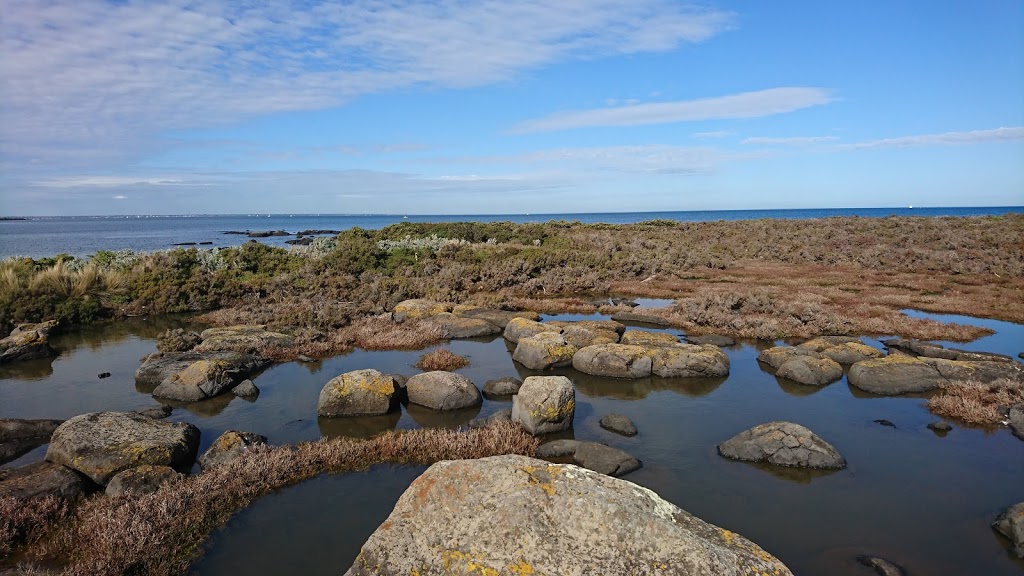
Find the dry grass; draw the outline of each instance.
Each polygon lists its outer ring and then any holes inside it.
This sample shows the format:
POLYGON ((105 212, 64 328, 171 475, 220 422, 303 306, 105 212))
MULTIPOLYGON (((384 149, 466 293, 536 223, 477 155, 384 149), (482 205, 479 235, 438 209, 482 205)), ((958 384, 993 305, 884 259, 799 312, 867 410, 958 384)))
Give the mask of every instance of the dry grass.
POLYGON ((105 269, 91 263, 77 270, 70 270, 63 261, 59 261, 52 266, 36 273, 30 278, 28 284, 30 289, 35 291, 55 294, 68 299, 95 298, 105 302, 113 297, 127 293, 130 285, 130 276, 124 271, 105 269))
POLYGON ((545 298, 520 296, 511 298, 507 301, 514 308, 520 310, 529 310, 544 314, 561 314, 565 313, 582 314, 591 314, 599 310, 597 306, 580 298, 568 297, 559 297, 545 298))
POLYGON ((470 360, 462 356, 456 354, 447 349, 437 349, 437 350, 421 355, 415 366, 421 370, 426 371, 450 371, 465 367, 470 365, 470 360))
POLYGON ((18 546, 32 543, 44 533, 66 518, 68 514, 67 504, 52 496, 26 501, 12 497, 0 497, 0 559, 5 558, 18 546))
POLYGON ((70 575, 158 575, 183 574, 200 550, 200 545, 215 528, 223 524, 237 511, 270 492, 326 472, 357 471, 382 462, 418 465, 426 465, 442 460, 478 458, 502 454, 533 455, 539 442, 515 424, 505 422, 481 429, 462 432, 443 429, 425 429, 389 432, 368 440, 340 438, 282 447, 259 447, 228 464, 198 475, 169 483, 152 495, 93 498, 78 508, 71 522, 57 529, 45 547, 40 546, 31 556, 40 559, 65 559, 70 561, 60 574, 70 575))
POLYGON ((354 345, 367 350, 414 350, 421 349, 444 340, 444 336, 440 328, 432 324, 415 321, 408 321, 398 324, 387 318, 375 317, 367 317, 355 321, 350 325, 340 331, 343 338, 354 345))
POLYGON ((1024 383, 1007 379, 1000 379, 988 383, 972 382, 953 382, 944 387, 940 393, 929 400, 927 406, 933 413, 948 418, 959 420, 970 424, 990 426, 999 424, 1005 418, 1005 409, 1010 406, 1024 402, 1024 383))

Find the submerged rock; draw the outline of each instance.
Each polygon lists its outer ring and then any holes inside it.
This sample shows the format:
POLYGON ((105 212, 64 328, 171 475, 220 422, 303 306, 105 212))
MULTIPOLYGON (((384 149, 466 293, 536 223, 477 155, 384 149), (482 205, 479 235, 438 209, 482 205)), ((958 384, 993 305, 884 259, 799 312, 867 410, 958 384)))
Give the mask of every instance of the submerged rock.
POLYGON ((928 423, 927 428, 939 433, 946 433, 952 430, 952 426, 948 423, 943 421, 936 422, 928 423))
POLYGON ((543 332, 532 336, 520 338, 513 354, 512 359, 532 370, 546 370, 551 368, 568 366, 572 364, 573 356, 579 348, 567 342, 562 334, 554 332, 543 332))
POLYGON ((828 357, 794 356, 782 363, 776 372, 776 376, 788 379, 804 385, 821 386, 840 380, 844 374, 840 364, 828 357))
POLYGON ((230 462, 254 446, 264 445, 268 442, 266 437, 255 433, 228 430, 218 437, 206 452, 201 455, 198 460, 201 467, 205 471, 230 462))
POLYGON ((517 395, 513 396, 512 420, 521 424, 530 434, 537 435, 561 431, 571 428, 575 410, 575 385, 565 376, 532 376, 525 379, 517 395))
POLYGON ((764 462, 781 466, 828 469, 838 469, 845 468, 846 462, 836 449, 806 428, 790 422, 776 421, 756 426, 737 435, 718 446, 718 453, 727 458, 752 462, 764 462))
POLYGON ((344 373, 328 381, 320 393, 318 403, 318 415, 328 417, 378 415, 385 414, 395 408, 397 385, 392 377, 371 368, 344 373))
POLYGON ((394 321, 399 323, 409 320, 413 320, 427 318, 451 310, 448 305, 431 300, 423 299, 413 299, 400 302, 394 307, 392 312, 394 321))
POLYGON ((648 353, 648 349, 644 347, 621 344, 602 344, 581 348, 573 357, 572 365, 575 369, 586 374, 622 378, 640 378, 650 376, 652 368, 652 360, 648 353))
POLYGON ((659 326, 669 326, 670 322, 665 318, 661 316, 653 314, 631 311, 633 312, 621 312, 613 314, 610 319, 621 322, 648 324, 659 326))
POLYGON ((480 418, 474 418, 468 422, 468 428, 473 429, 480 428, 488 426, 493 423, 497 422, 510 421, 512 412, 511 408, 507 408, 498 411, 488 416, 480 418))
POLYGON ((640 461, 624 451, 602 444, 594 442, 579 442, 573 455, 574 461, 579 465, 589 470, 610 476, 623 476, 642 467, 640 461))
POLYGON ((117 496, 131 494, 139 495, 154 493, 164 484, 170 481, 183 478, 184 475, 168 466, 141 465, 137 467, 124 470, 113 477, 106 487, 105 492, 106 496, 117 496))
POLYGON ((1014 553, 1020 558, 1024 558, 1024 501, 1010 507, 999 516, 992 525, 992 527, 1011 541, 1014 553))
POLYGON ((149 418, 160 420, 169 417, 173 411, 173 407, 163 404, 134 411, 136 413, 149 418))
POLYGON ((905 576, 906 572, 899 566, 891 562, 881 558, 863 555, 856 558, 860 563, 873 569, 880 576, 905 576))
POLYGON ((627 416, 620 414, 614 413, 606 415, 600 419, 599 423, 602 428, 627 436, 634 436, 639 432, 633 422, 627 416))
POLYGON ((249 379, 245 379, 233 388, 232 391, 236 396, 243 398, 256 398, 260 392, 259 388, 249 379))
POLYGON ((433 371, 414 375, 408 379, 406 386, 409 402, 437 410, 453 410, 477 406, 482 403, 481 394, 474 384, 464 376, 456 373, 444 371, 433 371))
POLYGON ((48 339, 49 334, 57 325, 57 321, 52 320, 35 324, 20 324, 6 337, 0 340, 0 364, 15 361, 27 360, 46 357, 57 353, 49 346, 48 339))
POLYGON ((899 338, 881 341, 889 349, 894 349, 905 353, 923 357, 960 361, 980 361, 1003 362, 1014 362, 1011 356, 988 352, 980 352, 951 348, 946 348, 940 344, 912 339, 899 338))
POLYGON ((482 388, 483 393, 494 396, 510 396, 517 393, 522 385, 522 381, 513 377, 504 377, 502 378, 489 380, 485 382, 482 388))
POLYGON ((570 465, 560 465, 512 454, 473 460, 444 461, 433 465, 406 490, 389 516, 363 546, 347 576, 407 576, 411 574, 525 574, 568 575, 601 574, 615 575, 655 573, 671 576, 734 576, 763 573, 778 576, 792 576, 780 561, 741 536, 709 524, 661 499, 653 492, 634 484, 570 465))

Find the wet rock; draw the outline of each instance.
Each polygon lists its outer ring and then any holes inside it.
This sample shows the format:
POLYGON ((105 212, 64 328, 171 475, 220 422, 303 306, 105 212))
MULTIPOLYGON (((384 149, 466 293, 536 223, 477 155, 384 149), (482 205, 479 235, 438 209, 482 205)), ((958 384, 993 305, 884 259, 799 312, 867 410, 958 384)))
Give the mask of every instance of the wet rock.
POLYGON ((448 312, 442 312, 428 317, 426 322, 439 328, 444 338, 452 339, 482 337, 501 333, 502 329, 495 324, 479 318, 460 317, 448 312))
POLYGON ((434 371, 414 375, 408 379, 406 386, 409 402, 437 410, 453 410, 477 406, 482 403, 482 397, 476 386, 464 376, 452 372, 442 371, 434 371))
POLYGON ((571 428, 575 410, 575 387, 569 379, 563 376, 532 376, 525 379, 517 395, 513 396, 512 420, 521 424, 530 434, 537 435, 561 431, 571 428))
POLYGON ((540 445, 537 450, 536 455, 541 458, 573 457, 576 451, 581 442, 573 439, 558 439, 540 445))
POLYGON ((233 460, 253 447, 267 444, 267 437, 249 432, 242 432, 229 429, 219 436, 209 448, 198 459, 200 465, 204 471, 223 465, 233 460))
POLYGON ((155 353, 147 356, 135 374, 136 384, 143 388, 154 388, 173 375, 185 369, 193 363, 200 360, 216 361, 222 363, 227 371, 238 379, 245 379, 270 363, 267 359, 251 354, 227 351, 223 352, 194 352, 155 353))
POLYGON ((489 380, 485 382, 482 388, 483 393, 494 396, 510 396, 518 393, 523 381, 513 377, 504 377, 497 379, 489 380))
POLYGON ((660 332, 652 332, 637 330, 627 330, 621 335, 620 344, 634 345, 648 347, 653 347, 674 346, 680 343, 678 338, 671 334, 660 332))
POLYGON ((706 377, 714 378, 728 376, 730 368, 730 359, 718 346, 709 345, 675 344, 677 345, 655 348, 651 356, 652 364, 652 375, 668 378, 706 377))
POLYGON ((787 346, 778 346, 762 350, 758 355, 757 360, 770 366, 776 369, 780 367, 787 361, 798 356, 806 356, 814 358, 820 358, 824 356, 821 353, 811 348, 806 348, 787 346))
POLYGON ((843 375, 843 370, 839 363, 827 357, 795 356, 783 362, 776 372, 776 376, 788 379, 805 385, 822 386, 840 380, 843 375))
POLYGON ((275 230, 273 231, 257 231, 247 232, 246 235, 251 238, 262 238, 278 236, 290 236, 291 234, 286 231, 282 230, 275 230))
POLYGON ((727 347, 735 345, 736 341, 732 338, 723 335, 709 334, 710 335, 688 336, 685 337, 686 341, 692 344, 701 345, 706 345, 708 344, 720 347, 727 347))
POLYGON ((562 334, 551 332, 543 332, 532 336, 519 338, 512 358, 527 368, 534 370, 545 370, 556 367, 562 367, 571 365, 573 356, 579 348, 566 342, 562 334))
POLYGON ((873 422, 880 425, 888 427, 896 428, 896 425, 892 422, 886 419, 874 419, 873 422))
POLYGON ((927 428, 928 428, 936 432, 946 433, 952 430, 952 426, 946 422, 942 421, 928 423, 927 428))
POLYGON ((579 465, 592 471, 616 477, 625 475, 642 467, 640 461, 623 451, 606 445, 594 442, 580 442, 573 455, 574 461, 579 465))
POLYGON ((634 484, 570 465, 554 464, 522 456, 509 455, 470 460, 445 461, 434 464, 405 491, 390 515, 363 546, 347 576, 407 576, 411 574, 538 574, 557 575, 658 573, 667 576, 734 576, 765 573, 780 576, 792 576, 781 562, 741 536, 706 523, 658 497, 654 492, 634 484))
POLYGON ((659 326, 669 326, 670 324, 666 318, 653 314, 634 312, 620 312, 612 315, 610 319, 620 322, 624 322, 648 324, 659 326))
POLYGON ((236 326, 212 328, 205 330, 201 333, 202 342, 196 347, 196 351, 215 352, 229 351, 254 354, 265 348, 284 347, 294 346, 295 340, 293 336, 269 330, 263 325, 238 325, 236 326))
POLYGON ((511 419, 512 410, 510 408, 500 410, 488 416, 480 418, 475 418, 469 421, 468 426, 471 429, 482 428, 496 422, 510 421, 511 419))
POLYGON ((166 465, 186 473, 194 463, 201 433, 194 425, 183 423, 170 423, 145 417, 135 413, 99 412, 80 415, 65 421, 52 435, 46 459, 81 472, 98 484, 105 485, 116 473, 143 464, 166 465))
POLYGON ((935 367, 922 361, 918 358, 902 354, 891 354, 887 357, 861 361, 853 364, 848 374, 850 384, 864 391, 882 395, 894 395, 935 390, 946 380, 935 367))
POLYGON ((602 428, 627 436, 634 436, 639 432, 633 422, 627 416, 620 414, 614 413, 606 415, 600 419, 599 423, 602 428))
POLYGON ((1013 434, 1022 440, 1024 440, 1024 404, 1019 404, 1010 408, 1008 415, 1008 423, 1013 434))
POLYGON ((202 342, 202 338, 198 333, 191 331, 187 331, 181 328, 167 330, 158 335, 156 345, 159 352, 184 352, 190 350, 202 342))
POLYGON ((153 419, 161 420, 170 416, 173 410, 171 406, 161 404, 161 405, 138 410, 134 413, 153 419))
POLYGON ((379 415, 388 413, 395 406, 397 385, 392 377, 373 369, 365 369, 344 373, 328 381, 320 393, 318 403, 318 415, 327 417, 379 415))
POLYGON ((886 348, 898 350, 905 353, 928 358, 935 358, 958 361, 979 361, 1002 362, 1014 362, 1011 356, 988 352, 980 352, 951 348, 945 348, 939 344, 911 339, 895 338, 881 341, 886 348))
POLYGON ((484 320, 504 330, 512 319, 517 318, 522 318, 534 321, 539 321, 541 317, 536 312, 526 311, 510 311, 467 305, 457 305, 452 310, 453 314, 466 318, 471 318, 484 320))
POLYGON ((111 373, 109 372, 102 372, 97 375, 98 379, 103 379, 111 377, 111 373))
POLYGON ((232 391, 236 396, 243 398, 254 398, 259 395, 260 391, 256 385, 250 379, 245 379, 233 388, 232 391))
POLYGON ((992 525, 992 527, 1011 541, 1014 553, 1020 558, 1024 558, 1024 501, 1010 507, 999 516, 992 525))
POLYGON ((136 495, 149 494, 155 492, 164 484, 170 481, 184 478, 183 474, 167 466, 142 465, 137 467, 124 470, 113 477, 106 487, 105 492, 106 496, 136 495))
POLYGON ((575 369, 586 374, 622 378, 642 378, 652 375, 652 360, 648 353, 648 349, 644 347, 621 344, 602 344, 581 348, 573 357, 572 365, 575 369))
POLYGON ((524 318, 514 318, 507 323, 503 333, 503 337, 511 342, 516 343, 522 338, 536 335, 545 332, 561 333, 561 327, 550 325, 524 318))
POLYGON ((755 462, 765 462, 780 466, 829 469, 838 469, 845 468, 846 462, 836 449, 806 428, 790 422, 774 421, 753 427, 718 445, 718 454, 731 459, 755 462))
POLYGON ((187 402, 197 401, 216 396, 228 391, 236 384, 235 375, 228 364, 217 360, 197 360, 182 370, 168 377, 155 388, 152 393, 154 397, 187 402))
POLYGON ((6 337, 0 340, 0 364, 16 361, 47 357, 57 353, 49 346, 48 339, 49 334, 57 325, 56 321, 51 320, 35 324, 22 324, 18 326, 6 337))
POLYGON ((430 317, 441 313, 446 312, 450 309, 448 305, 431 300, 423 299, 413 299, 403 301, 396 305, 392 312, 394 321, 399 323, 409 320, 421 319, 430 317))
POLYGON ((64 502, 74 502, 97 489, 96 485, 85 476, 69 468, 46 461, 41 461, 21 467, 10 469, 0 469, 0 498, 10 497, 25 501, 48 496, 53 496, 64 502))
POLYGON ((985 383, 1003 379, 1024 383, 1024 365, 1016 362, 948 360, 936 358, 920 357, 920 361, 935 368, 940 376, 950 381, 974 381, 985 383))
POLYGON ((860 563, 873 569, 881 576, 905 576, 906 572, 900 567, 895 564, 884 559, 863 555, 856 558, 860 563))
POLYGON ((52 432, 64 421, 58 420, 0 419, 0 465, 14 460, 42 445, 48 443, 52 432))

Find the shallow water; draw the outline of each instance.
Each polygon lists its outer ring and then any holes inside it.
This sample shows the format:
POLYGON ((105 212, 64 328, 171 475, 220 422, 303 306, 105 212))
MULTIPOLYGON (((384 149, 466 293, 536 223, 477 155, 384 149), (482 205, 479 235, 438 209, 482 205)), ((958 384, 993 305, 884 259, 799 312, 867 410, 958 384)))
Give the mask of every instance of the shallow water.
MULTIPOLYGON (((706 520, 745 535, 784 561, 796 574, 867 574, 853 559, 859 554, 874 554, 903 565, 912 574, 1020 574, 1024 563, 1012 557, 1005 542, 988 525, 1003 508, 1024 499, 1024 444, 1005 429, 987 430, 959 427, 942 437, 924 427, 937 419, 926 411, 922 397, 880 398, 851 389, 844 380, 820 389, 778 380, 755 361, 759 350, 772 342, 746 342, 727 349, 733 367, 728 379, 674 380, 655 378, 627 381, 587 376, 568 369, 555 371, 572 377, 577 387, 577 409, 572 436, 623 448, 643 461, 644 467, 626 477, 706 520), (714 446, 753 425, 781 418, 803 424, 834 445, 847 458, 850 468, 828 474, 779 470, 726 460, 717 455, 714 446), (627 439, 599 428, 598 419, 608 412, 621 412, 635 421, 641 434, 627 439), (874 419, 890 419, 897 428, 875 425, 874 419)), ((206 555, 193 567, 197 574, 340 574, 350 565, 362 543, 390 511, 398 497, 423 468, 380 466, 361 473, 322 476, 265 498, 238 514, 206 543, 206 555)), ((317 419, 316 406, 319 390, 333 376, 362 367, 412 375, 422 352, 354 352, 314 363, 289 363, 272 366, 253 379, 262 392, 253 403, 228 394, 205 402, 177 407, 170 420, 192 422, 202 430, 202 450, 226 429, 250 430, 266 435, 272 443, 288 443, 333 435, 367 436, 392 428, 458 425, 509 406, 509 400, 486 399, 481 409, 441 415, 411 406, 383 418, 317 419)), ((129 410, 156 404, 146 391, 137 390, 132 377, 141 357, 155 349, 154 336, 179 321, 135 321, 85 330, 55 339, 59 357, 0 368, 0 417, 64 418, 92 410, 129 410), (106 370, 113 376, 100 381, 95 375, 106 370)), ((478 385, 491 378, 535 375, 512 362, 510 348, 501 338, 451 342, 447 347, 473 362, 460 371, 478 385)), ((988 337, 985 350, 1004 352, 1020 345, 1019 326, 1011 325, 988 337)), ((10 464, 20 465, 43 457, 45 446, 10 464)), ((977 323, 972 318, 952 317, 963 323, 977 323)))

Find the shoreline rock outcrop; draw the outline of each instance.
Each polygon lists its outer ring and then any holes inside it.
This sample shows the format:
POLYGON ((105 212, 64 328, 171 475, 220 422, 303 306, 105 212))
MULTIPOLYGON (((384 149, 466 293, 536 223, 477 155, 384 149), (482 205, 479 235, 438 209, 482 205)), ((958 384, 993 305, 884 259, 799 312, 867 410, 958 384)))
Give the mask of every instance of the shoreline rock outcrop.
POLYGON ((57 325, 57 321, 51 320, 34 324, 29 323, 17 325, 7 337, 0 339, 0 364, 16 361, 30 360, 55 355, 56 351, 49 345, 49 334, 57 325))

